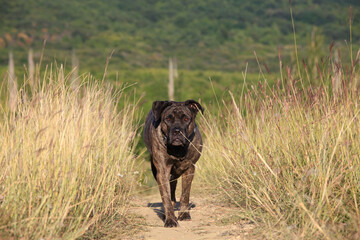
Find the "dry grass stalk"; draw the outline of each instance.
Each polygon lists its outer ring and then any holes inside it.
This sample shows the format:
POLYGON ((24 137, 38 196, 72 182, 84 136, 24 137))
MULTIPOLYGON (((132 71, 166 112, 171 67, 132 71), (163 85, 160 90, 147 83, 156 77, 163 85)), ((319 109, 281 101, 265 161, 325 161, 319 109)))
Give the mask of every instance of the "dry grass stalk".
POLYGON ((28 73, 29 81, 31 89, 34 89, 35 87, 35 66, 33 53, 33 49, 31 48, 30 47, 28 54, 28 73))
POLYGON ((344 77, 343 70, 338 68, 335 75, 324 74, 323 85, 318 87, 313 86, 308 89, 298 88, 289 81, 288 86, 283 86, 287 91, 272 89, 268 91, 250 91, 242 96, 233 97, 231 101, 226 102, 222 105, 218 116, 208 114, 204 117, 201 128, 206 138, 202 159, 199 163, 200 174, 207 183, 224 192, 227 199, 242 210, 242 216, 259 224, 259 233, 267 238, 286 239, 358 239, 360 230, 360 216, 359 212, 360 190, 359 182, 360 176, 360 133, 359 123, 360 104, 356 89, 350 87, 352 82, 344 77))
POLYGON ((71 83, 73 88, 76 88, 79 84, 79 60, 76 54, 74 48, 72 51, 72 68, 73 70, 71 74, 71 83))
MULTIPOLYGON (((101 231, 101 221, 108 226, 124 221, 129 193, 133 185, 132 170, 134 161, 135 131, 135 105, 128 102, 121 92, 116 94, 100 83, 85 78, 75 90, 70 87, 69 80, 64 78, 63 70, 54 71, 50 69, 44 77, 48 83, 42 83, 41 87, 24 101, 17 101, 16 114, 0 114, 3 122, 0 126, 0 143, 2 147, 0 151, 0 238, 4 232, 8 236, 27 239, 74 239, 86 234, 89 229, 98 236, 101 231)), ((88 238, 95 238, 91 234, 88 238)))
POLYGON ((15 74, 15 70, 13 54, 11 50, 9 53, 8 78, 8 94, 9 92, 8 99, 8 106, 11 112, 15 112, 17 103, 17 92, 18 94, 17 85, 17 79, 15 74))

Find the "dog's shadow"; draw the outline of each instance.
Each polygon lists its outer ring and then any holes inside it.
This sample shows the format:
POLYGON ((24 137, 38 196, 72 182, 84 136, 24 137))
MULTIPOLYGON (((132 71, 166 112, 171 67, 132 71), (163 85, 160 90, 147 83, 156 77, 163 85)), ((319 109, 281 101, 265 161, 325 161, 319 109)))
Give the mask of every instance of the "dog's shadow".
MULTIPOLYGON (((164 207, 162 202, 157 202, 155 203, 148 203, 147 206, 148 207, 152 209, 163 222, 165 221, 164 207)), ((174 209, 175 211, 179 211, 180 206, 180 202, 176 202, 175 208, 174 209)), ((189 210, 196 207, 197 206, 193 203, 190 203, 188 209, 189 210)))

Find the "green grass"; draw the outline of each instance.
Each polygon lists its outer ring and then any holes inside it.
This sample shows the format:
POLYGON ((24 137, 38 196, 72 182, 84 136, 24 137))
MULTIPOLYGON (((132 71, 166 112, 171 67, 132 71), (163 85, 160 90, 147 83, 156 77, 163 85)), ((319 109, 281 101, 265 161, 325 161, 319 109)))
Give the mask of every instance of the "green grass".
MULTIPOLYGON (((227 90, 231 90, 234 92, 240 93, 244 83, 243 74, 240 72, 203 71, 197 70, 191 70, 179 69, 179 77, 175 81, 175 100, 182 101, 193 98, 200 99, 202 102, 207 103, 216 102, 215 98, 222 98, 224 93, 227 90)), ((135 87, 138 96, 143 95, 144 108, 147 112, 151 107, 151 105, 154 100, 163 100, 168 99, 167 85, 168 83, 168 69, 138 69, 122 70, 116 71, 109 67, 109 79, 118 79, 112 83, 116 84, 122 83, 135 84, 133 88, 128 88, 131 92, 135 87)), ((247 80, 247 84, 257 85, 258 81, 263 79, 261 74, 248 74, 247 80)), ((276 75, 272 74, 268 74, 269 82, 273 84, 276 75)))
MULTIPOLYGON (((85 2, 80 0, 64 0, 60 2, 51 2, 44 0, 29 0, 25 3, 21 0, 12 0, 12 2, 4 2, 0 11, 0 65, 6 65, 8 50, 12 49, 19 53, 15 61, 21 66, 26 62, 28 47, 32 47, 35 52, 41 51, 44 39, 47 39, 47 49, 51 51, 46 58, 46 64, 53 62, 55 56, 61 63, 71 59, 71 50, 75 49, 79 57, 81 66, 86 66, 92 69, 102 67, 108 53, 116 49, 113 60, 118 69, 133 67, 144 68, 166 68, 169 56, 178 56, 180 67, 187 69, 238 70, 248 62, 251 72, 257 72, 257 65, 253 55, 254 49, 273 72, 277 67, 276 59, 278 46, 282 49, 283 57, 291 58, 293 35, 290 18, 288 0, 272 1, 226 1, 216 0, 206 1, 200 0, 186 4, 179 0, 157 0, 153 2, 146 2, 139 0, 118 2, 114 0, 105 1, 89 0, 85 2)), ((349 6, 352 6, 352 20, 353 44, 359 47, 360 30, 359 11, 359 1, 353 0, 309 1, 292 1, 294 20, 297 26, 300 59, 307 54, 307 43, 315 26, 318 30, 316 34, 324 36, 325 42, 318 47, 324 51, 333 40, 346 49, 344 40, 348 35, 349 6)))
MULTIPOLYGON (((73 239, 84 236, 91 240, 96 236, 113 236, 120 233, 131 223, 130 218, 126 217, 129 194, 134 186, 133 168, 137 126, 136 102, 132 102, 120 91, 114 91, 107 85, 100 81, 94 81, 87 75, 81 77, 79 86, 69 84, 69 76, 64 75, 62 67, 56 70, 48 69, 41 77, 37 75, 37 81, 42 83, 36 88, 31 89, 26 85, 19 90, 15 113, 7 109, 7 102, 3 102, 1 111, 0 140, 1 147, 0 154, 0 236, 29 239, 73 239), (108 231, 109 226, 114 226, 112 231, 108 231)), ((3 88, 2 94, 8 95, 3 88)))
MULTIPOLYGON (((228 97, 224 94, 228 89, 237 94, 241 94, 244 83, 244 78, 243 73, 246 73, 246 80, 245 84, 248 88, 252 85, 256 87, 259 83, 264 81, 263 72, 266 76, 267 82, 271 87, 278 77, 278 73, 267 73, 265 67, 261 66, 262 73, 247 73, 246 64, 242 70, 238 72, 234 71, 230 72, 222 71, 211 71, 179 69, 179 76, 175 81, 175 100, 182 101, 189 99, 199 100, 203 103, 210 104, 216 103, 216 98, 228 97)), ((140 107, 143 111, 147 113, 151 107, 154 100, 164 100, 168 99, 168 69, 160 68, 144 68, 120 69, 116 66, 112 64, 112 60, 110 60, 106 79, 118 90, 125 88, 123 92, 133 94, 135 99, 141 98, 140 107)), ((89 68, 80 66, 80 71, 85 74, 89 72, 97 79, 102 79, 104 70, 104 66, 93 71, 89 68)), ((26 75, 24 68, 19 66, 15 70, 18 80, 18 85, 22 85, 24 81, 24 75, 26 75)), ((3 79, 6 75, 7 67, 0 67, 0 77, 3 79)), ((65 66, 67 72, 72 70, 65 66)), ((41 70, 44 72, 45 68, 41 70)))

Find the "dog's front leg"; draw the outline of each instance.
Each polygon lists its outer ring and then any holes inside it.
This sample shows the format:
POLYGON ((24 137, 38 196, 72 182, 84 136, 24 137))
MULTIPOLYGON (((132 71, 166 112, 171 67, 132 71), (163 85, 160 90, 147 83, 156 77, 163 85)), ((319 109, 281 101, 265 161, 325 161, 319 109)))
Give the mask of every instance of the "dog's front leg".
POLYGON ((182 176, 182 192, 180 202, 180 208, 178 220, 183 221, 187 221, 191 220, 191 217, 189 211, 189 202, 191 186, 194 175, 195 169, 194 165, 191 165, 184 173, 182 176))
POLYGON ((165 223, 164 227, 177 227, 178 223, 174 213, 174 209, 171 201, 170 190, 170 172, 171 168, 163 166, 160 166, 156 169, 158 170, 156 178, 158 183, 161 196, 164 208, 165 214, 165 223))

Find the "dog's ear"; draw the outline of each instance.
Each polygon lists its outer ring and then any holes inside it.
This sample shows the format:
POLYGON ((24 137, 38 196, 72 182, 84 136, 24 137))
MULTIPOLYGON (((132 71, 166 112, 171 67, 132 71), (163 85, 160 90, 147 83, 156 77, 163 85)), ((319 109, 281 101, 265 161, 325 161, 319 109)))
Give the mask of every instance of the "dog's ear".
POLYGON ((197 101, 193 100, 188 100, 186 101, 185 102, 185 106, 187 106, 195 116, 198 112, 200 110, 202 114, 204 111, 204 109, 197 101))
POLYGON ((155 118, 156 123, 157 122, 161 120, 161 115, 165 108, 172 105, 172 102, 170 101, 154 101, 152 105, 152 111, 155 118))

